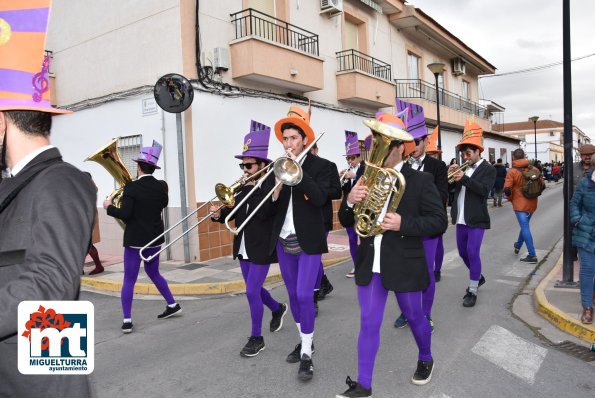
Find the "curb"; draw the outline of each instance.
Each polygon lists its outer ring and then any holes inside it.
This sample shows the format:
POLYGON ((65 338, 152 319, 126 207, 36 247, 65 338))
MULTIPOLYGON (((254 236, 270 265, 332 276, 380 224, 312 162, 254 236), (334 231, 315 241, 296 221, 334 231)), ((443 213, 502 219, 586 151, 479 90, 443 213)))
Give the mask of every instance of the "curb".
POLYGON ((563 254, 555 266, 539 284, 535 290, 535 303, 538 313, 556 327, 565 332, 592 344, 595 340, 595 327, 582 324, 579 320, 568 315, 548 301, 545 294, 545 289, 550 282, 562 266, 563 260, 563 254))
MULTIPOLYGON (((207 295, 245 292, 245 284, 243 280, 236 281, 209 283, 171 284, 169 285, 172 295, 207 295)), ((81 277, 81 287, 90 288, 96 290, 111 292, 120 292, 122 288, 122 282, 104 279, 87 277, 81 277)), ((155 295, 160 294, 156 287, 151 283, 137 283, 134 288, 134 294, 155 295)), ((269 285, 275 283, 282 282, 282 278, 280 273, 275 273, 267 276, 263 285, 269 285)), ((323 266, 328 267, 345 261, 352 258, 349 256, 333 259, 323 260, 323 266)))

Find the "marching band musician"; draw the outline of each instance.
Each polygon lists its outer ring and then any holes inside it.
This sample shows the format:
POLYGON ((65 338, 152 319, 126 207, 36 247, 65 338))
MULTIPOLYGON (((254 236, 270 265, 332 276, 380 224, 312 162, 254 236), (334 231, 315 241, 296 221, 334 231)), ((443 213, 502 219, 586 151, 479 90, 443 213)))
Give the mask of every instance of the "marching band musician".
MULTIPOLYGON (((270 215, 270 205, 266 208, 260 210, 241 231, 238 235, 234 236, 233 249, 233 258, 239 260, 243 278, 246 285, 246 297, 250 308, 251 324, 251 335, 239 355, 245 357, 252 357, 258 355, 265 347, 262 331, 263 305, 267 306, 272 312, 272 318, 270 322, 270 332, 278 332, 283 327, 283 319, 287 312, 287 305, 276 301, 263 286, 271 264, 277 262, 276 253, 269 253, 268 249, 272 228, 272 219, 270 215)), ((241 160, 240 167, 247 177, 253 175, 267 166, 272 161, 267 158, 270 133, 271 128, 252 120, 250 131, 244 138, 243 153, 234 157, 241 160)), ((255 179, 244 185, 236 197, 236 203, 242 200, 253 188, 259 191, 252 195, 245 205, 246 209, 235 213, 234 218, 237 225, 241 225, 250 213, 251 209, 255 209, 272 186, 255 188, 255 179)), ((220 211, 216 206, 211 206, 212 220, 222 223, 233 208, 224 207, 220 211)))
MULTIPOLYGON (((356 132, 349 131, 345 131, 345 136, 346 140, 345 145, 346 152, 345 157, 349 167, 346 169, 341 171, 343 197, 347 196, 358 179, 363 173, 366 164, 361 160, 361 156, 358 137, 356 132)), ((354 265, 357 257, 358 235, 357 235, 353 226, 348 226, 342 225, 346 230, 348 236, 350 252, 354 265)), ((353 278, 355 269, 353 268, 347 273, 346 277, 353 278)))
MULTIPOLYGON (((444 211, 446 211, 446 205, 448 197, 448 192, 447 169, 445 163, 426 154, 426 147, 429 143, 429 136, 424 126, 420 134, 412 133, 414 138, 415 148, 407 162, 404 164, 404 168, 413 168, 414 170, 426 172, 432 175, 434 183, 438 189, 444 206, 444 211)), ((442 233, 436 236, 427 236, 423 237, 424 251, 425 251, 430 281, 428 288, 424 290, 422 296, 423 300, 424 314, 430 323, 432 330, 434 329, 434 323, 431 317, 431 312, 434 300, 435 292, 435 283, 440 280, 440 271, 436 272, 435 268, 435 264, 438 251, 438 244, 442 237, 442 233)), ((394 322, 394 327, 401 328, 407 326, 407 320, 403 313, 394 322)), ((437 127, 434 131, 437 133, 437 127)))
MULTIPOLYGON (((153 175, 154 171, 161 168, 157 165, 162 148, 158 142, 154 141, 151 147, 142 147, 139 158, 133 159, 138 165, 137 173, 138 179, 125 184, 120 208, 113 206, 111 197, 104 201, 103 206, 108 215, 120 219, 126 223, 123 239, 124 251, 124 277, 121 294, 121 300, 124 320, 121 329, 123 333, 131 333, 133 329, 131 313, 134 289, 140 268, 141 259, 140 252, 141 248, 163 233, 164 227, 162 216, 162 211, 168 204, 168 186, 165 181, 156 179, 153 175)), ((145 271, 167 303, 165 310, 162 314, 158 315, 158 319, 167 319, 171 317, 181 315, 182 310, 180 306, 175 300, 165 279, 159 271, 159 255, 148 261, 144 261, 145 271)), ((162 237, 155 242, 155 246, 149 247, 144 251, 148 257, 158 252, 161 244, 166 240, 162 237)))
MULTIPOLYGON (((290 363, 300 362, 298 378, 305 381, 310 380, 313 376, 314 369, 312 361, 315 314, 313 292, 319 269, 322 254, 328 252, 323 213, 323 208, 327 200, 331 180, 330 169, 323 160, 309 153, 303 158, 302 168, 303 176, 301 182, 294 186, 280 184, 273 194, 274 210, 273 230, 269 247, 270 251, 277 251, 281 273, 287 289, 291 311, 302 340, 287 357, 286 361, 290 363)), ((296 106, 291 106, 287 116, 276 122, 275 129, 276 137, 283 145, 288 157, 294 159, 304 151, 315 139, 315 134, 310 125, 310 109, 306 111, 296 106)))
POLYGON ((449 168, 449 174, 454 172, 455 195, 451 210, 452 224, 456 224, 456 238, 458 250, 460 256, 469 270, 469 286, 463 299, 463 307, 472 307, 476 304, 478 288, 486 282, 482 272, 482 267, 480 255, 480 250, 485 230, 490 228, 490 218, 487 207, 487 199, 490 191, 493 187, 497 170, 480 156, 483 151, 482 138, 483 129, 472 120, 468 120, 465 125, 463 136, 461 141, 457 146, 463 157, 467 161, 468 167, 465 171, 459 170, 455 172, 458 166, 452 164, 449 168))
MULTIPOLYGON (((361 313, 358 343, 358 377, 356 382, 347 377, 348 390, 336 397, 341 398, 370 397, 374 364, 380 341, 380 332, 388 291, 395 291, 398 303, 408 320, 419 350, 417 368, 411 380, 414 384, 423 385, 430 381, 434 364, 431 352, 431 332, 429 323, 423 314, 422 301, 422 291, 429 285, 429 278, 422 241, 422 236, 433 236, 443 233, 447 227, 447 219, 440 196, 431 175, 403 167, 404 160, 414 148, 411 135, 399 129, 400 138, 392 140, 382 166, 401 172, 406 182, 406 187, 396 213, 386 212, 390 199, 386 201, 379 218, 383 233, 361 239, 355 269, 355 276, 361 313)), ((362 202, 370 192, 360 179, 342 203, 339 215, 345 224, 353 225, 355 221, 353 205, 362 202)), ((396 115, 378 115, 389 125, 399 128, 399 124, 395 123, 396 115)))

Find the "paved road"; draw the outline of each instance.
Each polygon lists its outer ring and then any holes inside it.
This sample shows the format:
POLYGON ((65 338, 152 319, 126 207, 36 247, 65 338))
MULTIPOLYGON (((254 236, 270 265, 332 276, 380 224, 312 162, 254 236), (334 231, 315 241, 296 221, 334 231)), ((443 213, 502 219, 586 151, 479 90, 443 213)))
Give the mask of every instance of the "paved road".
MULTIPOLYGON (((327 270, 335 289, 320 305, 320 314, 316 322, 314 364, 316 369, 314 378, 309 384, 297 381, 297 365, 285 363, 285 357, 300 340, 291 316, 287 315, 284 328, 274 335, 268 332, 269 312, 265 313, 264 336, 267 347, 259 356, 249 359, 240 357, 239 352, 251 330, 246 301, 244 295, 207 298, 192 298, 181 301, 185 316, 159 322, 155 316, 164 310, 164 302, 157 300, 135 300, 133 310, 135 330, 130 336, 120 333, 121 317, 119 298, 84 291, 81 298, 94 302, 96 311, 96 363, 92 381, 98 397, 277 397, 332 397, 346 388, 345 375, 357 376, 356 341, 359 325, 358 307, 353 280, 343 277, 353 264, 347 262, 327 270)), ((456 254, 453 226, 449 228, 444 240, 446 253, 442 281, 438 284, 433 316, 437 326, 433 338, 433 353, 436 365, 432 382, 422 387, 414 386, 409 380, 416 366, 417 350, 409 329, 396 329, 391 325, 399 312, 395 299, 389 296, 373 381, 374 397, 545 397, 554 396, 593 397, 595 393, 595 366, 557 351, 535 336, 531 329, 511 314, 510 304, 534 267, 519 263, 511 248, 519 229, 510 204, 492 210, 492 229, 486 233, 482 253, 486 283, 480 290, 476 308, 463 308, 461 303, 467 283, 467 270, 456 254)), ((545 191, 532 223, 533 232, 541 267, 551 267, 558 257, 547 254, 562 236, 562 192, 560 184, 545 191)), ((286 301, 287 295, 283 284, 270 289, 275 298, 286 301)))

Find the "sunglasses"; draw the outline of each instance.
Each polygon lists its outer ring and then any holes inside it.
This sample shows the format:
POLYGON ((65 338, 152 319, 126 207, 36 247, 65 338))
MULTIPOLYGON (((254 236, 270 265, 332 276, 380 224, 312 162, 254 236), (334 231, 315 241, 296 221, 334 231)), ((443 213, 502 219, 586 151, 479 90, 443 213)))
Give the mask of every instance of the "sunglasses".
POLYGON ((349 161, 353 160, 357 158, 357 156, 355 156, 349 155, 351 156, 346 156, 346 160, 349 161))
POLYGON ((240 163, 239 165, 240 169, 244 169, 244 168, 248 169, 252 169, 253 166, 257 164, 258 163, 240 163))
POLYGON ((425 139, 423 138, 417 138, 419 139, 414 139, 415 144, 416 146, 420 144, 419 143, 423 141, 425 139))

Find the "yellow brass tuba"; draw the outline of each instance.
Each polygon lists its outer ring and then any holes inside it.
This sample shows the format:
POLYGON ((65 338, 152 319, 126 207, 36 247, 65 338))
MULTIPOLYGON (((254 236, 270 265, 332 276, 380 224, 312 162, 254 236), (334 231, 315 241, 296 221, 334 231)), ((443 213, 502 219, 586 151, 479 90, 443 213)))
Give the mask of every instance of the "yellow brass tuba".
POLYGON ((354 213, 356 221, 355 226, 356 233, 361 237, 370 237, 384 232, 379 225, 379 217, 386 201, 392 196, 386 212, 395 212, 405 191, 405 180, 402 174, 393 169, 384 167, 384 161, 390 153, 390 143, 395 140, 404 141, 412 141, 411 135, 405 131, 391 125, 374 120, 365 120, 364 124, 372 130, 373 137, 371 147, 362 177, 362 182, 369 190, 368 194, 364 200, 354 206, 354 213), (395 177, 398 184, 392 182, 395 177))
MULTIPOLYGON (((117 150, 117 144, 118 138, 114 138, 112 141, 85 159, 85 161, 93 161, 98 163, 106 169, 119 185, 120 186, 107 197, 112 197, 112 205, 119 208, 121 206, 121 202, 124 186, 133 180, 132 176, 127 168, 124 164, 117 150)), ((124 228, 126 224, 116 217, 116 220, 121 227, 124 228)))

